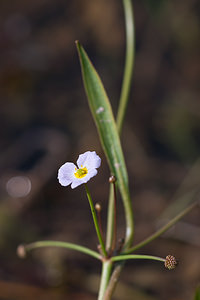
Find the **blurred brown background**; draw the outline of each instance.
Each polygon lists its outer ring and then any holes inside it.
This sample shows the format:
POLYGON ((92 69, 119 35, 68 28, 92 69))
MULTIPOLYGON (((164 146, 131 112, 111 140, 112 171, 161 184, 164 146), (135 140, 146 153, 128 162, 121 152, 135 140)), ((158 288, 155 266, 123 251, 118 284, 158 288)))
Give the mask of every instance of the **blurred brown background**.
MULTIPOLYGON (((0 146, 1 150, 0 165, 0 300, 47 299, 96 299, 100 270, 100 265, 87 256, 69 251, 50 249, 35 250, 23 261, 16 256, 16 245, 44 239, 54 239, 78 243, 96 249, 97 242, 84 189, 80 187, 74 190, 61 187, 57 181, 57 169, 66 161, 75 161, 80 153, 94 149, 102 158, 102 164, 98 176, 89 183, 94 200, 102 203, 104 222, 106 217, 109 172, 88 107, 82 83, 80 69, 74 41, 78 39, 84 46, 103 80, 115 113, 117 109, 123 70, 125 45, 123 12, 121 1, 91 0, 80 1, 44 0, 1 0, 0 5, 0 86, 1 108, 0 146)), ((200 6, 197 0, 174 1, 134 0, 136 35, 136 59, 133 83, 122 139, 130 180, 131 193, 135 212, 136 232, 135 242, 140 241, 155 230, 157 226, 183 208, 199 196, 200 105, 199 98, 200 54, 200 6)), ((129 262, 124 270, 115 299, 160 300, 181 300, 192 299, 200 277, 200 232, 199 209, 195 209, 165 236, 145 247, 140 252, 164 257, 168 254, 174 254, 181 262, 175 271, 169 272, 157 262, 135 261, 129 262)), ((118 214, 119 238, 124 234, 124 214, 118 214)))

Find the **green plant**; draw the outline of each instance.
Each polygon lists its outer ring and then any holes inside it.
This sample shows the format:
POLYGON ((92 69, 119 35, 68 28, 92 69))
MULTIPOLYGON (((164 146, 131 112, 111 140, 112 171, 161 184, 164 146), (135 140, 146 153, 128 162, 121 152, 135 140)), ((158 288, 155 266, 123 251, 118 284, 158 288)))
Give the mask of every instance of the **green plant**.
MULTIPOLYGON (((174 257, 169 255, 164 258, 148 255, 135 254, 135 251, 141 248, 158 237, 166 231, 185 215, 195 207, 198 203, 194 203, 186 208, 170 221, 149 237, 137 244, 133 246, 134 230, 134 220, 126 166, 123 151, 121 146, 120 137, 128 101, 134 62, 134 24, 133 9, 131 0, 123 0, 126 28, 126 56, 124 74, 118 111, 116 121, 113 114, 111 105, 101 80, 84 49, 77 40, 76 44, 81 66, 83 80, 88 100, 89 106, 97 128, 99 136, 110 170, 111 175, 110 180, 110 191, 108 205, 108 217, 107 224, 106 241, 103 240, 101 229, 89 189, 86 182, 98 172, 94 171, 101 165, 97 165, 93 169, 93 175, 86 181, 87 176, 90 172, 90 163, 88 164, 88 155, 94 152, 87 152, 79 157, 77 163, 78 168, 72 163, 67 163, 66 173, 61 173, 63 181, 60 181, 62 185, 67 185, 72 184, 72 189, 80 184, 84 184, 89 202, 96 231, 99 242, 99 252, 91 250, 88 248, 70 243, 54 241, 41 241, 17 247, 19 255, 24 256, 26 252, 36 248, 49 246, 60 247, 76 250, 89 255, 96 259, 102 263, 102 271, 99 291, 98 300, 107 300, 111 299, 122 269, 126 261, 130 259, 144 259, 155 260, 163 262, 168 269, 173 269, 176 265, 176 261, 174 257), (116 241, 116 189, 119 190, 123 203, 126 223, 125 234, 125 239, 118 245, 116 241), (82 164, 78 162, 83 155, 82 164)), ((90 156, 89 162, 91 162, 92 158, 90 156)), ((195 299, 198 299, 198 294, 195 299)))

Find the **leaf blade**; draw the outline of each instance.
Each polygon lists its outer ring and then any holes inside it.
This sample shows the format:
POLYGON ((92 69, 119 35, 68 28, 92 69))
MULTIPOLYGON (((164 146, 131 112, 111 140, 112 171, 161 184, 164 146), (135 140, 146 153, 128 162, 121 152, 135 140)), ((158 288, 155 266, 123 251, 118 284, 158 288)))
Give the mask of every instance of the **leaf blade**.
POLYGON ((132 241, 133 233, 133 216, 129 192, 128 183, 128 178, 126 166, 116 125, 109 100, 100 78, 85 51, 81 45, 76 41, 81 67, 84 85, 88 100, 89 106, 93 116, 99 135, 101 143, 109 165, 110 169, 113 174, 117 179, 118 185, 122 198, 124 205, 127 225, 126 232, 126 242, 130 245, 132 241))

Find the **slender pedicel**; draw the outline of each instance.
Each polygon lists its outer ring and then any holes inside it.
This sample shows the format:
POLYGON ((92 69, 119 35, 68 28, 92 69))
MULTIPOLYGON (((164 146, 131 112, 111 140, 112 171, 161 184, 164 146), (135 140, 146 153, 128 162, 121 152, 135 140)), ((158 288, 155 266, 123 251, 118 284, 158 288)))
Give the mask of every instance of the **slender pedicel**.
POLYGON ((113 232, 113 237, 111 250, 111 254, 115 251, 116 247, 117 233, 117 198, 116 187, 115 182, 116 184, 116 180, 115 176, 111 175, 109 179, 109 183, 111 183, 113 187, 114 204, 114 215, 113 232))
POLYGON ((73 250, 81 252, 91 256, 99 260, 103 259, 102 258, 100 254, 86 247, 71 243, 58 241, 39 241, 24 245, 19 245, 17 249, 17 253, 19 257, 24 258, 26 257, 26 253, 34 249, 45 247, 59 247, 73 250))
POLYGON ((102 208, 100 204, 98 202, 97 204, 96 202, 95 207, 97 214, 98 219, 99 227, 103 240, 104 240, 103 229, 102 225, 101 212, 102 208))
POLYGON ((94 223, 97 235, 101 248, 101 250, 104 256, 107 257, 107 253, 105 247, 105 246, 100 229, 94 205, 92 199, 91 195, 87 186, 87 184, 85 184, 85 188, 88 199, 90 206, 91 211, 93 218, 94 223))
POLYGON ((160 257, 148 255, 140 255, 134 254, 136 255, 132 254, 133 255, 129 254, 131 255, 121 255, 112 257, 111 259, 113 262, 126 260, 133 259, 142 259, 153 260, 160 261, 165 263, 166 259, 160 257))

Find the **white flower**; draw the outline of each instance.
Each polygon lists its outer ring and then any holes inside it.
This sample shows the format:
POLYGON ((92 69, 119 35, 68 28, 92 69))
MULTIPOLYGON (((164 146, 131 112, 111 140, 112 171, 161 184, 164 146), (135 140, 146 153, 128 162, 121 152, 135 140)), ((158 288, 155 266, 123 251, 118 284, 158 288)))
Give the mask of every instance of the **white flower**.
POLYGON ((99 168, 101 164, 101 158, 97 155, 95 151, 88 151, 83 154, 79 155, 77 162, 78 169, 74 163, 68 162, 62 165, 60 168, 58 172, 58 177, 59 183, 63 186, 67 186, 71 184, 71 188, 73 189, 78 186, 89 181, 89 180, 97 174, 97 168, 99 168))

